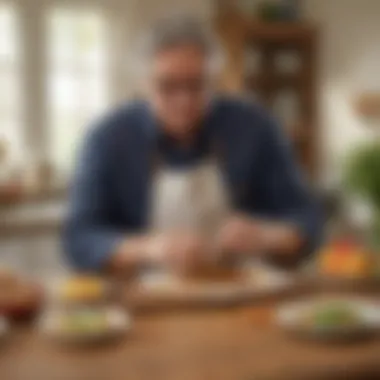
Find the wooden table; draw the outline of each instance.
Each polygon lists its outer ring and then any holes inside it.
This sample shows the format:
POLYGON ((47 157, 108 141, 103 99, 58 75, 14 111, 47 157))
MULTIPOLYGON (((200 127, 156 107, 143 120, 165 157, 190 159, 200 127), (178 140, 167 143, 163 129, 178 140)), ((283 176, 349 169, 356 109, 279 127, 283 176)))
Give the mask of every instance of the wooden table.
POLYGON ((223 310, 193 311, 137 315, 133 331, 117 344, 99 347, 85 348, 59 346, 39 335, 28 326, 15 328, 11 338, 0 346, 0 380, 168 380, 203 380, 316 379, 363 379, 370 375, 375 379, 380 379, 380 338, 358 344, 345 346, 330 346, 298 341, 288 336, 278 329, 272 322, 274 303, 270 301, 256 306, 234 308, 223 310))

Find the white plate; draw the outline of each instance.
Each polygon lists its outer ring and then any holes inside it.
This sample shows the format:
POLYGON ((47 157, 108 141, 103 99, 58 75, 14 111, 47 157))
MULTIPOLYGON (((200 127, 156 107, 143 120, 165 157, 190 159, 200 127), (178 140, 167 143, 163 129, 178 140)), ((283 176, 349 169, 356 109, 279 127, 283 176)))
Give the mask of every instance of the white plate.
POLYGON ((216 281, 211 283, 195 282, 189 282, 171 273, 160 271, 145 273, 140 280, 140 289, 144 292, 154 295, 183 296, 189 297, 214 298, 220 298, 229 297, 238 292, 241 288, 241 284, 237 283, 225 283, 221 281, 216 281))
POLYGON ((205 295, 219 297, 238 295, 252 292, 253 291, 277 291, 286 289, 290 287, 294 284, 294 278, 290 273, 273 268, 257 262, 252 263, 248 263, 241 268, 242 282, 227 282, 215 280, 214 282, 206 283, 198 282, 191 283, 165 271, 154 270, 141 275, 140 282, 141 289, 152 294, 183 294, 185 291, 187 295, 192 294, 205 295))
POLYGON ((348 297, 324 297, 326 298, 319 297, 319 298, 304 300, 286 304, 277 309, 276 316, 277 324, 288 331, 304 337, 320 340, 332 341, 341 340, 351 340, 371 335, 380 329, 380 304, 364 298, 348 297), (358 315, 361 322, 354 326, 346 327, 340 327, 338 326, 322 328, 313 326, 308 326, 299 322, 304 314, 315 309, 320 305, 325 305, 330 302, 335 303, 342 303, 355 310, 358 315))
POLYGON ((132 325, 132 320, 130 315, 124 309, 113 307, 106 310, 106 315, 108 323, 108 328, 99 332, 75 333, 68 333, 60 328, 59 320, 61 311, 48 311, 40 318, 38 326, 42 333, 50 337, 63 342, 72 343, 95 343, 107 341, 122 337, 125 333, 131 329, 132 325))

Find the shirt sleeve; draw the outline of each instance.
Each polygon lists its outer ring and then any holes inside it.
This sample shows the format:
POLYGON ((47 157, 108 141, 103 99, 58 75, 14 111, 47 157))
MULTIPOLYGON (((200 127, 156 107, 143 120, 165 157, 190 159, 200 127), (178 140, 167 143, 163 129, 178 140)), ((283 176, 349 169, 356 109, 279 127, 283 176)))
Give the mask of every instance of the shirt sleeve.
POLYGON ((112 198, 110 194, 109 181, 110 155, 112 151, 105 135, 103 126, 99 126, 90 132, 85 141, 77 163, 70 196, 68 214, 64 227, 63 238, 63 247, 69 261, 77 270, 86 271, 98 271, 103 267, 117 246, 124 237, 124 233, 113 226, 110 219, 110 211, 112 198))
POLYGON ((288 140, 275 122, 268 117, 263 124, 263 136, 260 156, 262 164, 261 184, 260 189, 268 203, 267 205, 271 212, 276 218, 293 224, 299 231, 305 243, 299 255, 303 258, 309 255, 316 250, 322 239, 323 231, 323 219, 321 208, 302 175, 300 168, 298 167, 288 140))

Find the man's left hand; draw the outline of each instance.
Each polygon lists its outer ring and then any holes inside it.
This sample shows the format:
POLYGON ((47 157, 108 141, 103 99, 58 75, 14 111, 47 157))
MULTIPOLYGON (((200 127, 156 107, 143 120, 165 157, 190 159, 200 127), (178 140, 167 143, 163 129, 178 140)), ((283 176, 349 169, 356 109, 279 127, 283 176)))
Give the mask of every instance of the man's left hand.
POLYGON ((266 252, 277 253, 296 253, 302 245, 302 239, 298 231, 294 226, 286 223, 276 222, 253 218, 246 216, 237 215, 229 218, 223 225, 217 235, 216 244, 218 250, 223 254, 254 254, 266 252))

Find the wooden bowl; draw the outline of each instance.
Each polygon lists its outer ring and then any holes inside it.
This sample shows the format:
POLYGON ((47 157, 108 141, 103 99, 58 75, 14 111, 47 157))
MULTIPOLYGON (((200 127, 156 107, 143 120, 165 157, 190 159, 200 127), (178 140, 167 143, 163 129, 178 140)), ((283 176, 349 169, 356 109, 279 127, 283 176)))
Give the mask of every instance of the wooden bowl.
POLYGON ((44 300, 44 294, 42 290, 39 286, 35 285, 25 284, 27 287, 22 290, 22 293, 17 294, 18 290, 14 293, 12 297, 2 297, 0 300, 0 314, 12 321, 28 321, 33 319, 38 314, 42 307, 44 300))

